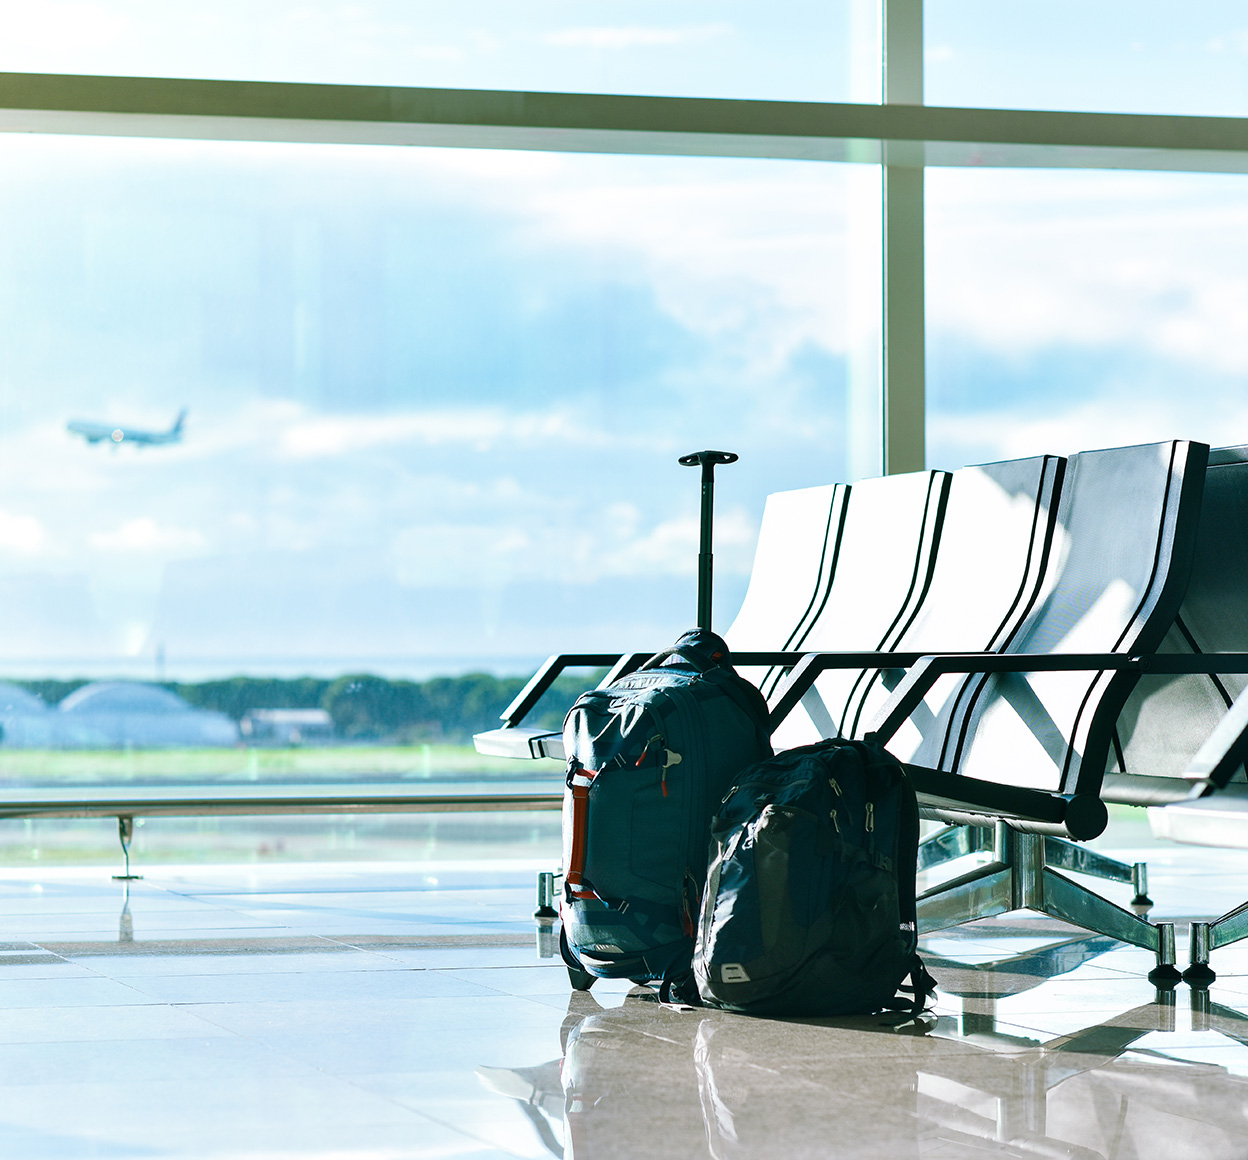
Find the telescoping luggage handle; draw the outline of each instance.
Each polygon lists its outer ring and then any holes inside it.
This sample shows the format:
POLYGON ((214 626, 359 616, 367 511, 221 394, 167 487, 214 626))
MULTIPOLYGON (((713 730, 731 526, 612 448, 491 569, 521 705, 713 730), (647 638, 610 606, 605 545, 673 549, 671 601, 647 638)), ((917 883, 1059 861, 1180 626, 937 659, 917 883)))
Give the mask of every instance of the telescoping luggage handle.
POLYGON ((701 466, 701 500, 697 627, 711 629, 713 564, 712 549, 713 502, 714 490, 714 469, 716 465, 735 463, 739 457, 736 453, 710 450, 682 455, 678 461, 683 466, 701 466))

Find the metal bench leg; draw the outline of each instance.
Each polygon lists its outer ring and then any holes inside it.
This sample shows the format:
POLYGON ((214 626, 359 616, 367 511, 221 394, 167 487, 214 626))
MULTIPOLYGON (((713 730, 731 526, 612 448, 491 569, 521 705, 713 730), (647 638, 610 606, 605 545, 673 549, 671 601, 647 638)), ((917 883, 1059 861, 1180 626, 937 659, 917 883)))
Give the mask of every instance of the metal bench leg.
POLYGON ((1176 984, 1183 978, 1175 965, 1175 933, 1173 923, 1152 923, 1096 894, 1080 884, 1046 867, 1041 874, 1044 912, 1087 929, 1153 951, 1156 956, 1156 965, 1147 977, 1157 985, 1176 984))
POLYGON ((1216 979, 1216 974, 1208 964, 1211 951, 1248 937, 1248 903, 1245 903, 1212 922, 1192 922, 1190 930, 1190 965, 1183 973, 1183 979, 1193 986, 1206 987, 1216 979))
POLYGON ((924 892, 917 899, 917 928, 921 935, 1014 910, 1012 898, 1012 869, 1001 861, 994 861, 924 892))
POLYGON ((1060 838, 1049 836, 1044 839, 1046 865, 1096 877, 1106 880, 1130 884, 1135 891, 1130 906, 1145 911, 1154 904, 1148 896, 1147 863, 1128 864, 1108 857, 1079 844, 1060 838))
POLYGON ((537 908, 534 913, 535 918, 541 920, 556 919, 558 915, 554 907, 556 873, 552 872, 539 872, 537 876, 537 908))
POLYGON ((134 829, 133 817, 121 816, 118 818, 120 843, 122 847, 125 863, 125 872, 120 875, 112 875, 115 880, 127 881, 140 880, 143 876, 130 873, 130 846, 134 829))
POLYGON ((952 825, 944 828, 930 835, 919 844, 917 869, 922 871, 974 853, 984 852, 993 850, 993 829, 986 826, 952 825))
MULTIPOLYGON (((1156 965, 1147 977, 1158 986, 1172 986, 1182 979, 1176 966, 1173 923, 1151 923, 1057 872, 1046 864, 1047 844, 1044 836, 1019 832, 999 822, 994 834, 995 861, 925 892, 918 899, 918 930, 922 934, 1014 910, 1026 908, 1061 919, 1088 930, 1156 952, 1156 965)), ((1248 918, 1243 933, 1248 936, 1248 918)))

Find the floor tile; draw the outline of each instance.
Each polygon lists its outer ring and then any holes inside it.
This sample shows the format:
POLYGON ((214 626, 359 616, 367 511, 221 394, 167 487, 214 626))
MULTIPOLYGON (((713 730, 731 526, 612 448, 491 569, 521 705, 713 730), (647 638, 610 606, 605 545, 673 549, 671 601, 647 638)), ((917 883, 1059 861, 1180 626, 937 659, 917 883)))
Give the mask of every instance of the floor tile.
MULTIPOLYGON (((320 866, 146 868, 123 916, 124 894, 96 867, 0 871, 0 1154, 26 1160, 161 1157, 225 1160, 407 1160, 413 1157, 622 1157, 843 1157, 847 1160, 1037 1155, 1242 1160, 1248 1116, 1248 942, 1213 952, 1218 978, 1206 994, 1183 987, 1160 995, 1145 979, 1154 956, 1023 912, 940 932, 922 941, 941 986, 933 1010, 918 1019, 754 1019, 722 1012, 669 1010, 624 980, 599 980, 589 993, 573 993, 559 959, 541 958, 531 917, 533 867, 320 866)), ((1240 854, 1166 849, 1149 866, 1154 896, 1184 924, 1213 896, 1200 883, 1220 874, 1222 894, 1235 894, 1240 854)))

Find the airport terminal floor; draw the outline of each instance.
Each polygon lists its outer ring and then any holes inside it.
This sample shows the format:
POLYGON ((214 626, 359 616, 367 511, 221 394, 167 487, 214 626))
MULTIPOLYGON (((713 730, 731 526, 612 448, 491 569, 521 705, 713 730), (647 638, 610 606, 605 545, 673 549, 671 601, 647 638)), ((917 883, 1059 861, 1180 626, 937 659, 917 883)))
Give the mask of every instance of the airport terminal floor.
MULTIPOLYGON (((140 882, 113 882, 113 867, 0 869, 0 1155, 28 1160, 94 1157, 367 1160, 434 1157, 778 1157, 898 1158, 1033 1157, 1121 1160, 1242 1157, 1248 1153, 1248 944, 1215 951, 1212 989, 1158 992, 1146 980, 1152 955, 1021 912, 924 939, 927 962, 941 985, 934 1009, 919 1019, 770 1020, 661 1007, 650 993, 602 981, 588 994, 572 993, 559 961, 540 957, 532 919, 534 864, 390 863, 143 867, 140 882)), ((1215 915, 1248 897, 1248 853, 1151 843, 1114 846, 1112 829, 1099 847, 1149 864, 1155 915, 1180 920, 1215 915)))

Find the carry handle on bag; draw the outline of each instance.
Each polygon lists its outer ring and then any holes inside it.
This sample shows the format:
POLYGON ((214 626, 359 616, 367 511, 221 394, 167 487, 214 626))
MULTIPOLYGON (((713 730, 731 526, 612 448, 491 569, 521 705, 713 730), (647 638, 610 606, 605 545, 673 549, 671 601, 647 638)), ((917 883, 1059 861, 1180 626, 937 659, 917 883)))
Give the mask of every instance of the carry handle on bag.
POLYGON ((709 629, 712 625, 712 577, 713 567, 712 544, 714 477, 714 466, 735 463, 739 457, 736 453, 711 450, 700 451, 679 457, 680 466, 701 466, 701 500, 697 627, 709 629))

